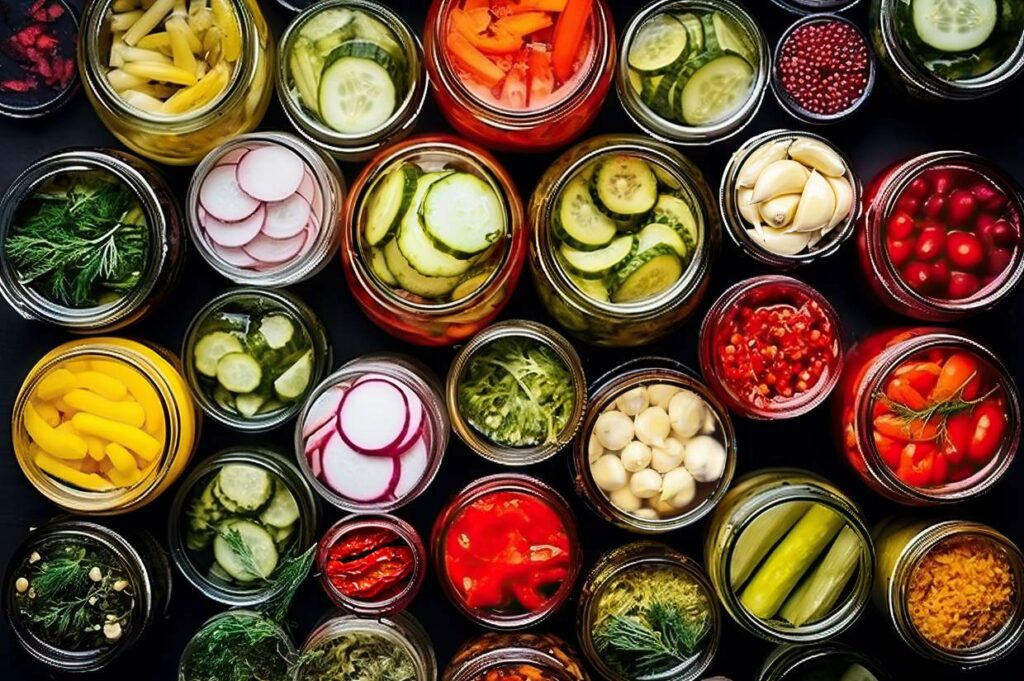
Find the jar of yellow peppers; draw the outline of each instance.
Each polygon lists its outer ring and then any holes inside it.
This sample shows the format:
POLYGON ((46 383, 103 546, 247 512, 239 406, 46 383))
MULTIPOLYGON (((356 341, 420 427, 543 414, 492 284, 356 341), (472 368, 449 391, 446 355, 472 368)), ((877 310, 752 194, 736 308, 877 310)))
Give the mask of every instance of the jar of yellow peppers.
POLYGON ((103 123, 122 143, 144 156, 165 164, 194 165, 211 149, 234 136, 254 129, 263 117, 272 93, 273 40, 256 0, 87 0, 83 13, 78 54, 79 67, 84 90, 103 123))
POLYGON ((30 482, 46 497, 68 511, 89 514, 117 514, 140 508, 166 490, 183 473, 198 440, 199 413, 174 358, 161 347, 121 338, 103 337, 70 341, 48 352, 29 372, 19 391, 12 414, 12 440, 17 461, 30 482))

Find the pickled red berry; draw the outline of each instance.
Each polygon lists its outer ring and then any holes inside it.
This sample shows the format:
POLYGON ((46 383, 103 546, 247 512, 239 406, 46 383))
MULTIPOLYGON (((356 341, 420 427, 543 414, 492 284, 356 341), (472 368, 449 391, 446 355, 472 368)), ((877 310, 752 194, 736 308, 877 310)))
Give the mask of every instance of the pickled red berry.
POLYGON ((992 211, 996 211, 1003 207, 1006 201, 1005 196, 989 184, 984 181, 973 186, 970 191, 985 210, 992 211))
POLYGON ((947 288, 949 299, 962 299, 967 298, 975 294, 981 287, 981 283, 977 276, 969 273, 955 271, 951 272, 949 282, 947 288))
POLYGON ((915 256, 920 260, 929 261, 939 257, 942 254, 946 244, 946 233, 944 228, 937 226, 928 226, 922 230, 917 240, 914 252, 915 256))
POLYGON ((960 231, 954 231, 949 233, 946 245, 946 252, 950 263, 958 269, 971 270, 979 266, 985 258, 985 252, 984 247, 980 239, 971 233, 960 231))
POLYGON ((865 39, 853 25, 841 20, 830 19, 816 21, 800 25, 787 36, 780 50, 778 65, 778 82, 799 108, 813 114, 830 116, 844 113, 855 108, 864 95, 869 81, 870 69, 869 49, 865 39))
POLYGON ((974 217, 978 204, 976 199, 971 192, 965 189, 962 189, 952 192, 949 198, 948 211, 948 219, 950 226, 957 228, 965 226, 974 217))
POLYGON ((989 232, 990 237, 993 243, 998 246, 1012 246, 1018 241, 1019 236, 1016 230, 1005 220, 997 220, 992 225, 989 232))
POLYGON ((931 275, 936 287, 941 288, 947 286, 949 282, 951 273, 949 266, 945 260, 938 260, 930 265, 931 275))
POLYGON ((923 177, 919 176, 909 183, 904 192, 904 197, 900 198, 913 198, 919 200, 923 200, 928 194, 930 190, 930 186, 927 180, 923 177))
POLYGON ((913 234, 915 227, 913 217, 907 212, 901 211, 897 211, 888 219, 888 235, 894 239, 905 239, 913 234))
POLYGON ((924 203, 923 208, 923 212, 926 217, 932 219, 938 219, 942 217, 946 207, 946 198, 940 194, 936 193, 928 198, 924 203))
POLYGON ((1010 249, 996 247, 990 250, 987 257, 986 268, 989 275, 997 275, 1006 269, 1011 264, 1013 253, 1010 249))
POLYGON ((919 293, 926 294, 933 292, 936 287, 936 280, 929 265, 921 262, 913 261, 906 266, 903 271, 903 278, 911 288, 919 293))
POLYGON ((896 209, 905 213, 911 216, 916 216, 920 213, 922 206, 922 200, 914 196, 906 195, 899 199, 896 205, 896 209))

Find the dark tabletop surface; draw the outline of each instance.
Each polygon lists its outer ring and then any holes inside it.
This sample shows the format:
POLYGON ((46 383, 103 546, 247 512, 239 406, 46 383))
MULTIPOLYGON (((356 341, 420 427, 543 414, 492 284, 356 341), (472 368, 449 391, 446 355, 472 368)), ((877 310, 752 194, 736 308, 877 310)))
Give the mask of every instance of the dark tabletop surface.
MULTIPOLYGON (((914 102, 883 77, 869 102, 855 118, 824 130, 824 134, 851 156, 855 171, 865 181, 894 159, 937 149, 964 149, 982 154, 1024 180, 1024 147, 1019 136, 1024 104, 1024 79, 995 97, 968 104, 914 102)), ((28 530, 59 512, 26 482, 10 449, 8 415, 23 377, 42 354, 70 338, 65 332, 20 319, 5 306, 0 306, 0 479, 0 563, 28 530)), ((737 419, 740 474, 765 466, 803 466, 830 478, 863 506, 871 523, 907 510, 879 498, 846 468, 836 450, 825 407, 803 417, 783 422, 758 423, 737 419)), ((337 259, 317 277, 292 288, 326 321, 337 364, 372 351, 403 351, 421 358, 443 377, 455 351, 451 349, 424 350, 405 345, 377 329, 362 315, 347 290, 337 259)), ((66 147, 86 145, 117 146, 80 92, 68 106, 46 119, 29 122, 0 121, 0 189, 35 159, 66 147)), ((175 574, 170 611, 138 646, 101 676, 166 681, 176 678, 177 661, 186 642, 204 620, 223 609, 175 574)), ((907 323, 869 298, 850 243, 836 255, 794 274, 822 291, 840 312, 849 343, 879 329, 907 323)), ((726 243, 713 272, 711 290, 695 317, 662 342, 644 349, 580 349, 589 379, 624 361, 646 353, 669 356, 696 367, 698 329, 704 313, 716 296, 736 280, 768 271, 726 243)), ((950 670, 922 661, 900 643, 892 626, 871 609, 840 639, 878 657, 896 679, 1020 678, 1024 648, 999 665, 972 673, 950 670)), ((126 333, 179 350, 184 329, 199 307, 230 284, 191 252, 182 283, 165 306, 126 333)), ((398 512, 426 536, 437 513, 450 496, 474 479, 504 470, 476 456, 454 438, 437 479, 423 496, 398 512)), ((976 519, 990 524, 1024 545, 1024 507, 1016 495, 1024 484, 1024 467, 1019 462, 991 493, 981 499, 935 512, 938 517, 976 519)), ((595 517, 572 491, 564 454, 525 470, 553 484, 570 500, 580 521, 587 568, 605 551, 638 538, 595 517)), ((429 630, 442 669, 460 643, 483 630, 455 612, 432 575, 410 610, 429 630)), ((1024 332, 1024 291, 1020 291, 996 310, 957 325, 981 340, 1005 360, 1019 384, 1024 378, 1024 355, 1012 338, 1024 332)), ((726 158, 747 136, 776 127, 802 128, 768 95, 758 116, 737 138, 685 153, 696 162, 716 190, 726 158)), ((750 681, 773 646, 745 633, 729 620, 719 653, 708 673, 750 681)), ((291 427, 257 436, 234 433, 207 419, 195 458, 200 460, 229 445, 274 444, 291 456, 291 427)), ((0 626, 0 679, 31 681, 50 677, 19 651, 5 620, 0 626)), ((330 603, 312 578, 301 588, 291 613, 296 638, 301 642, 330 603)), ((555 155, 502 154, 497 155, 513 174, 524 200, 555 155)), ((151 530, 162 543, 173 489, 153 504, 115 522, 151 530)), ((526 317, 552 324, 525 277, 503 317, 526 317)), ((746 1, 773 43, 794 18, 765 0, 746 1)), ((637 132, 612 93, 591 133, 637 132)), ((700 561, 706 522, 664 536, 662 540, 700 561)), ((427 0, 392 0, 386 3, 400 12, 418 31, 423 26, 427 0)), ((574 641, 575 599, 543 627, 574 641)), ((451 130, 430 99, 419 123, 419 132, 451 130)), ((290 16, 271 0, 260 0, 277 36, 290 16)), ((641 2, 612 0, 617 27, 621 29, 641 2)), ((174 188, 183 197, 191 168, 164 168, 174 188)), ((289 129, 275 100, 260 129, 289 129)), ((342 513, 325 505, 321 526, 332 524, 342 513)), ((865 27, 867 0, 849 13, 865 27)), ((344 165, 345 180, 353 181, 359 165, 344 165)))

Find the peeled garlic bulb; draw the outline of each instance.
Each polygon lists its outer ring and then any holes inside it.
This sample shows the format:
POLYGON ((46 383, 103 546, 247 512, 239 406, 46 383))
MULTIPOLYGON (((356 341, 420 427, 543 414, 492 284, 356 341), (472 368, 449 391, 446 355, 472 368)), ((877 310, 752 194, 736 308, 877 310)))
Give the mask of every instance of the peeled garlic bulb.
POLYGON ((703 399, 692 391, 684 390, 672 398, 669 407, 669 416, 671 428, 675 435, 684 440, 692 437, 698 433, 703 423, 705 406, 703 399))
POLYGON ((759 213, 764 222, 770 227, 778 229, 785 227, 790 224, 794 217, 801 199, 801 194, 785 194, 759 204, 759 213))
POLYGON ((633 495, 641 499, 647 499, 655 496, 660 493, 662 486, 662 476, 655 471, 649 469, 645 469, 632 475, 629 482, 629 488, 633 495))
POLYGON ((684 508, 692 503, 696 496, 696 482, 692 475, 684 468, 678 468, 663 475, 660 499, 668 502, 677 509, 684 508))
POLYGON ((754 225, 760 224, 761 218, 757 204, 752 201, 753 193, 753 189, 738 189, 736 197, 737 203, 737 207, 742 217, 748 222, 754 225))
POLYGON ((588 460, 590 464, 595 463, 597 459, 601 457, 604 453, 604 447, 594 434, 592 433, 588 440, 588 460))
POLYGON ((700 435, 687 442, 684 455, 684 466, 694 479, 700 482, 713 482, 719 480, 724 473, 726 465, 726 452, 724 446, 717 440, 708 436, 700 435))
POLYGON ((657 512, 660 517, 670 517, 676 515, 678 510, 673 505, 657 496, 647 500, 647 503, 651 509, 657 512))
POLYGON ((836 196, 828 180, 816 170, 811 172, 800 197, 796 213, 787 231, 801 232, 822 230, 829 224, 836 207, 836 196))
POLYGON ((629 416, 635 416, 648 407, 650 403, 647 388, 642 386, 629 390, 619 396, 615 401, 618 410, 629 416))
POLYGON ((817 140, 806 138, 798 138, 788 147, 788 154, 792 159, 818 171, 824 175, 832 177, 842 177, 847 171, 846 165, 838 154, 827 145, 817 140))
POLYGON ((647 445, 638 441, 633 441, 624 448, 620 454, 620 458, 626 470, 633 473, 643 470, 649 466, 652 458, 652 449, 647 445))
POLYGON ((797 194, 801 193, 810 174, 805 166, 798 162, 790 159, 784 159, 772 163, 765 168, 758 177, 754 187, 751 199, 754 203, 759 203, 784 194, 797 194))
POLYGON ((643 502, 631 490, 628 486, 615 491, 609 495, 609 499, 614 506, 628 513, 632 513, 641 509, 643 502))
POLYGON ((645 520, 659 520, 660 516, 658 512, 652 508, 642 507, 630 512, 633 516, 645 520))
POLYGON ((666 473, 681 466, 684 458, 685 446, 681 441, 673 437, 669 437, 665 442, 664 447, 656 447, 652 449, 652 457, 649 465, 656 471, 660 473, 666 473))
POLYGON ((836 200, 836 204, 835 209, 826 229, 830 230, 835 227, 849 216, 853 207, 854 193, 850 181, 844 177, 837 178, 829 177, 828 181, 834 193, 836 200))
POLYGON ((717 430, 718 424, 717 419, 714 413, 711 409, 707 409, 704 421, 701 430, 701 434, 709 434, 714 432, 717 430))
POLYGON ((591 465, 590 471, 595 484, 601 489, 607 492, 612 492, 626 487, 629 480, 627 473, 619 457, 613 454, 605 454, 591 465))
POLYGON ((753 241, 761 245, 765 250, 778 255, 794 255, 798 254, 807 248, 812 236, 812 232, 788 232, 764 227, 760 230, 749 230, 748 233, 753 241))
POLYGON ((762 146, 751 153, 737 174, 737 183, 739 187, 749 188, 753 187, 763 170, 773 162, 785 159, 792 140, 782 140, 762 146))
POLYGON ((634 439, 634 422, 630 417, 619 411, 607 411, 598 416, 594 425, 593 433, 604 448, 613 451, 618 451, 622 449, 634 439))
POLYGON ((652 446, 662 446, 669 435, 671 430, 671 425, 668 413, 660 407, 649 407, 636 416, 635 422, 635 436, 643 443, 652 446))
POLYGON ((653 384, 647 389, 651 405, 660 407, 667 411, 669 407, 669 403, 672 397, 681 391, 681 388, 670 384, 653 384))

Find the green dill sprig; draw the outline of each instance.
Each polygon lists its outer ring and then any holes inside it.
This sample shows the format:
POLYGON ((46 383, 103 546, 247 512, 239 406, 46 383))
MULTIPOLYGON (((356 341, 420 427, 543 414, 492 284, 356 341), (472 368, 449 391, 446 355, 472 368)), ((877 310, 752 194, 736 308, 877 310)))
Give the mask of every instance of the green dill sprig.
POLYGON ((275 571, 269 575, 262 572, 251 549, 237 529, 228 527, 219 531, 220 535, 241 564, 244 570, 255 578, 265 583, 272 596, 258 609, 275 622, 283 621, 296 592, 309 573, 315 556, 316 544, 312 545, 300 554, 293 554, 281 560, 275 571))
POLYGON ((895 401, 881 390, 875 392, 875 399, 880 401, 893 412, 895 416, 903 422, 903 427, 909 436, 913 436, 913 424, 927 424, 935 422, 936 430, 936 439, 945 443, 948 439, 947 425, 949 418, 972 409, 998 391, 998 387, 993 388, 985 394, 973 399, 964 399, 963 394, 967 387, 978 376, 976 371, 966 380, 954 394, 945 399, 931 403, 920 409, 914 409, 904 404, 895 401))
POLYGON ((594 645, 600 655, 614 670, 627 677, 639 677, 663 673, 690 659, 708 632, 708 620, 706 616, 693 620, 676 604, 654 601, 641 616, 611 615, 600 624, 593 635, 594 645))
POLYGON ((190 646, 190 651, 183 665, 183 681, 283 681, 289 677, 288 671, 292 661, 292 655, 285 644, 278 626, 267 617, 228 613, 206 626, 197 633, 190 646))

